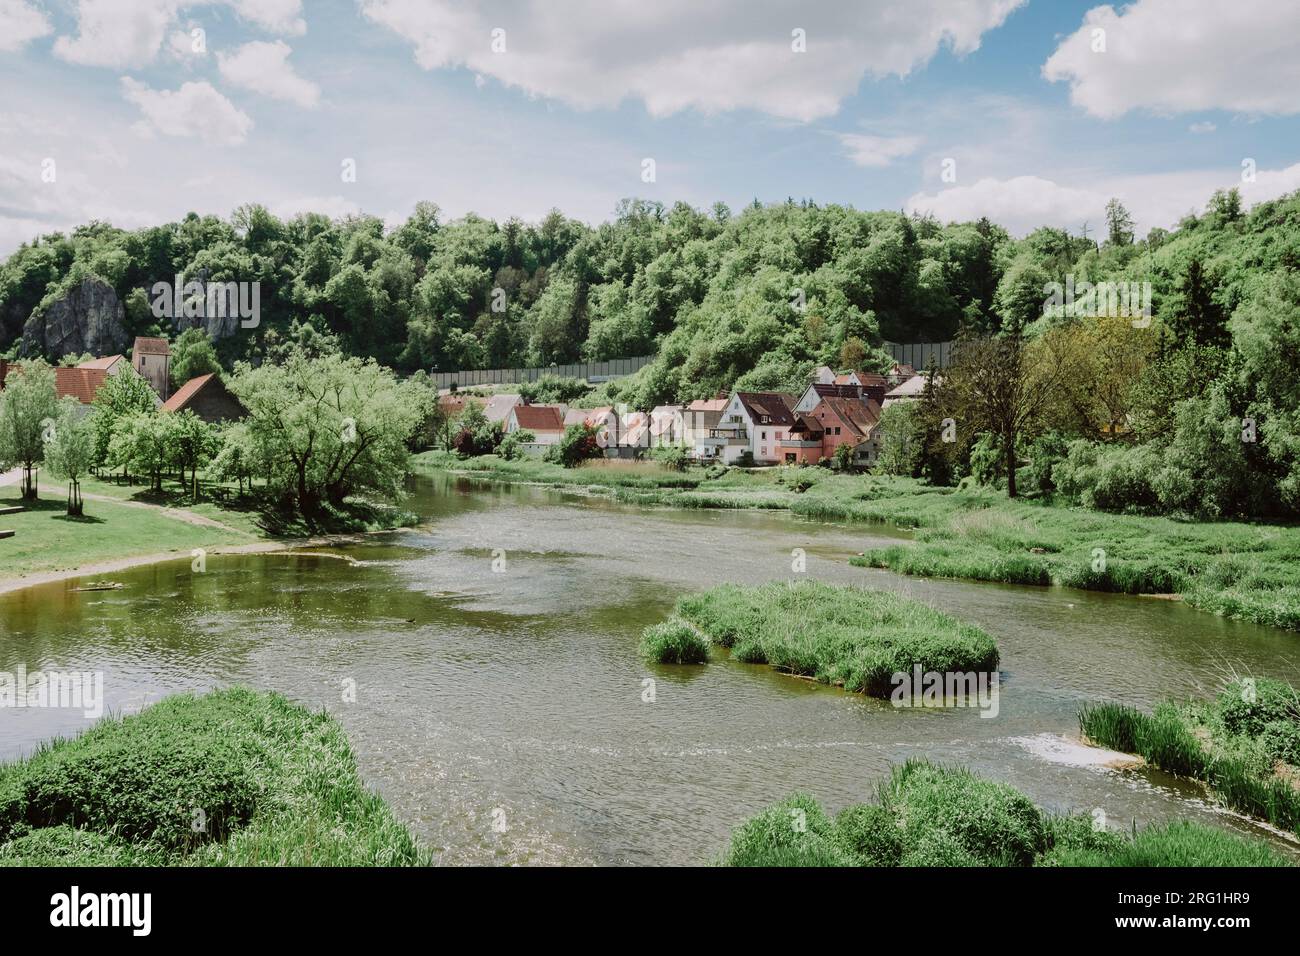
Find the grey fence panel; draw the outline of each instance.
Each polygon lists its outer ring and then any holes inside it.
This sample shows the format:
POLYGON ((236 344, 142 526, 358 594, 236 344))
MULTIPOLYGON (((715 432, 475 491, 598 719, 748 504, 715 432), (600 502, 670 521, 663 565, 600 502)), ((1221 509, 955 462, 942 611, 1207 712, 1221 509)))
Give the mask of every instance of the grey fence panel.
MULTIPOLYGON (((599 381, 632 374, 653 361, 654 356, 640 356, 599 362, 577 363, 546 367, 487 369, 430 372, 430 380, 439 388, 449 388, 453 383, 462 388, 484 385, 516 384, 536 381, 546 375, 599 381)), ((896 361, 911 365, 919 371, 925 368, 932 359, 938 368, 946 368, 951 360, 953 342, 929 343, 884 343, 884 347, 896 361)))

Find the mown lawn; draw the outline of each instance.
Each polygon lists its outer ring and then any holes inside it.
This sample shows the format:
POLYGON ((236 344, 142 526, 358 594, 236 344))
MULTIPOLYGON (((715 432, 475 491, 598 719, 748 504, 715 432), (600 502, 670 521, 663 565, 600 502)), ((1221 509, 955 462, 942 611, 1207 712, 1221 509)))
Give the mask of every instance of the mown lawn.
POLYGON ((187 554, 193 549, 243 543, 253 540, 247 535, 187 523, 155 510, 99 501, 86 501, 84 517, 68 518, 64 500, 49 494, 35 502, 21 501, 16 487, 0 488, 0 508, 21 504, 23 512, 0 516, 0 530, 15 530, 14 537, 0 539, 0 580, 18 578, 40 572, 66 570, 110 560, 168 552, 187 554))

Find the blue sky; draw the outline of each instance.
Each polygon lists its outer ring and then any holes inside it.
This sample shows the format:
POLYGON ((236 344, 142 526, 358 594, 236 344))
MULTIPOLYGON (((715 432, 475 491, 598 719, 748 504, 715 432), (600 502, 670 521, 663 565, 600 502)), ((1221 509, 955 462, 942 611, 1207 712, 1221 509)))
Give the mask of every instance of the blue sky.
POLYGON ((396 221, 420 199, 434 200, 450 218, 469 212, 536 219, 552 207, 591 222, 608 218, 619 198, 635 195, 702 206, 807 197, 865 208, 928 210, 945 220, 987 215, 1022 233, 1039 224, 1099 228, 1106 199, 1118 195, 1134 212, 1140 229, 1170 225, 1221 186, 1240 185, 1249 203, 1300 187, 1300 5, 1291 0, 1142 0, 1114 7, 1060 0, 877 0, 817 4, 756 0, 603 0, 515 0, 481 3, 426 0, 0 0, 0 255, 38 233, 99 217, 129 228, 174 219, 191 210, 228 215, 240 202, 261 202, 283 215, 310 208, 338 215, 362 211, 396 221), (655 160, 655 181, 642 180, 644 159, 655 160), (340 175, 347 159, 355 160, 355 182, 340 175))

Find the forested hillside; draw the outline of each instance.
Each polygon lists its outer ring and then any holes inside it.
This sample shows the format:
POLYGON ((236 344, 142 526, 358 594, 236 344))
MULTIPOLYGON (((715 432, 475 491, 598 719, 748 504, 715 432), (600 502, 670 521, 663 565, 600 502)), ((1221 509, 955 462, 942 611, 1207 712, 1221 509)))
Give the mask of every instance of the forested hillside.
POLYGON ((0 353, 62 359, 50 346, 68 339, 43 330, 45 318, 100 306, 111 326, 113 307, 120 304, 122 342, 141 334, 177 335, 175 324, 150 312, 150 287, 175 278, 260 283, 260 325, 255 329, 208 321, 224 363, 263 357, 308 326, 337 335, 345 351, 405 370, 555 364, 658 352, 661 357, 623 390, 637 404, 703 396, 731 386, 794 387, 814 364, 874 364, 879 341, 943 341, 963 330, 1041 329, 1046 282, 1109 280, 1150 281, 1156 318, 1175 330, 1196 324, 1202 344, 1226 345, 1230 318, 1295 306, 1295 274, 1300 265, 1300 198, 1292 196, 1243 211, 1235 193, 1216 194, 1203 214, 1134 242, 1125 211, 1116 204, 1101 243, 1045 227, 1018 241, 989 221, 943 225, 927 218, 793 202, 732 212, 719 203, 710 211, 625 200, 612 220, 593 228, 554 212, 539 223, 495 222, 472 215, 445 223, 433 204, 421 204, 404 224, 360 216, 337 221, 313 213, 282 221, 260 206, 241 207, 228 220, 192 214, 179 222, 127 232, 100 222, 35 239, 12 254, 0 269, 0 353))

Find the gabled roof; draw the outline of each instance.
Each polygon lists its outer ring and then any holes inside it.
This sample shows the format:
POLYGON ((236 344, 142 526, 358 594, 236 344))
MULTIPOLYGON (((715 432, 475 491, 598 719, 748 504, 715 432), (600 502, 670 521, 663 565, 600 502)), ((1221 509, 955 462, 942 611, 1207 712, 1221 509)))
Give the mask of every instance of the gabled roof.
POLYGON ((149 354, 162 355, 170 355, 170 349, 168 341, 164 338, 146 337, 137 337, 134 342, 133 349, 133 355, 149 354))
MULTIPOLYGON (((93 369, 77 367, 54 367, 56 394, 58 398, 72 397, 82 404, 91 404, 96 394, 108 378, 108 372, 103 369, 93 369)), ((22 363, 9 363, 0 359, 0 388, 4 387, 6 379, 22 370, 22 363)))
POLYGON ((507 393, 503 393, 490 396, 484 410, 486 419, 491 422, 495 421, 502 422, 506 420, 512 408, 522 403, 522 398, 519 394, 507 393))
POLYGON ((511 410, 519 428, 535 432, 552 432, 564 430, 564 421, 559 408, 547 405, 518 405, 511 410))
POLYGON ((70 396, 75 398, 83 404, 90 404, 107 379, 108 372, 102 369, 56 368, 56 391, 59 398, 70 396))
MULTIPOLYGON (((927 383, 927 377, 923 374, 918 374, 911 377, 886 393, 886 398, 909 398, 918 396, 923 393, 927 383)), ((936 385, 940 381, 936 375, 936 385)))
POLYGON ((850 384, 849 378, 856 378, 858 384, 865 386, 874 385, 885 385, 886 381, 885 377, 877 373, 858 370, 851 370, 841 375, 837 375, 834 382, 841 385, 850 384))
POLYGON ((81 363, 76 367, 84 369, 96 369, 107 370, 119 362, 125 361, 125 357, 119 354, 95 358, 81 363))
POLYGON ((797 416, 795 423, 789 430, 793 433, 807 433, 821 435, 824 431, 824 425, 815 419, 811 419, 802 414, 797 416))
POLYGON ((737 392, 736 394, 747 413, 756 424, 791 425, 794 421, 792 406, 797 403, 793 398, 782 393, 766 392, 737 392))
POLYGON ((724 411, 730 399, 724 398, 708 400, 704 399, 691 401, 687 406, 687 411, 698 412, 719 412, 724 411))
POLYGON ((210 373, 190 379, 184 384, 161 405, 162 410, 176 412, 183 410, 198 394, 210 382, 216 378, 215 373, 210 373))
POLYGON ((843 397, 856 398, 860 396, 862 391, 862 386, 851 384, 825 384, 814 382, 810 384, 810 388, 819 398, 834 397, 843 397))
POLYGON ((823 398, 819 408, 823 405, 830 411, 861 441, 869 437, 872 430, 879 420, 881 409, 877 403, 871 400, 835 397, 823 398))

